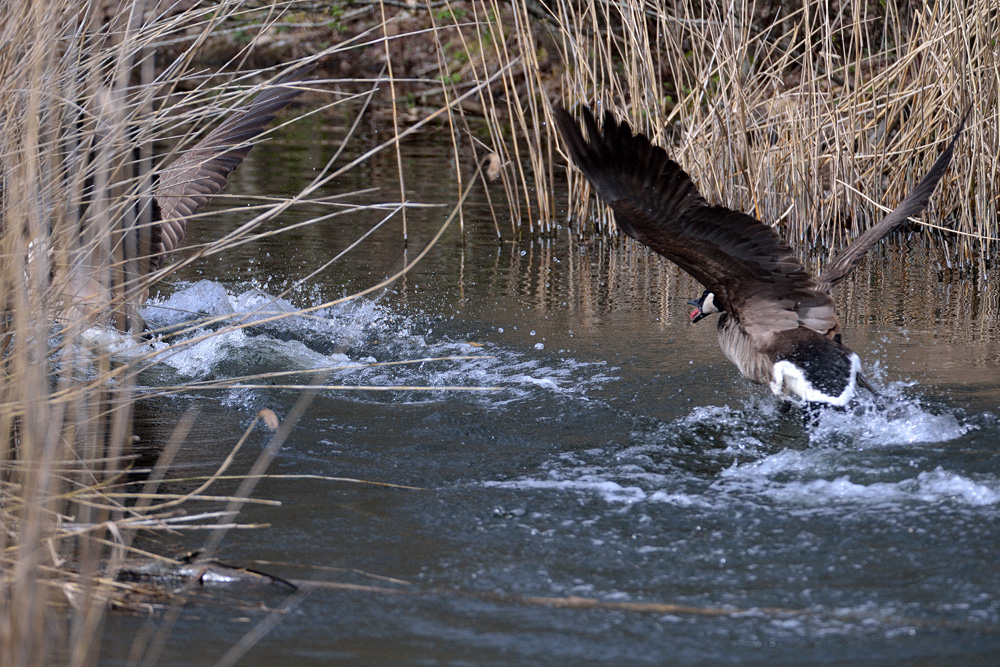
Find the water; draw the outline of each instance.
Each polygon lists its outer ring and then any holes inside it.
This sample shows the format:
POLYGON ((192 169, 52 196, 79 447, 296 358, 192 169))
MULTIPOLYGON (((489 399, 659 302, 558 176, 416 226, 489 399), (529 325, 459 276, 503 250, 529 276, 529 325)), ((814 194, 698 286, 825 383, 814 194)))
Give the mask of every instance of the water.
MULTIPOLYGON (((838 293, 846 337, 885 396, 881 408, 867 399, 848 412, 824 411, 810 425, 795 411, 783 413, 768 392, 743 380, 719 352, 712 320, 690 326, 684 301, 700 293, 699 286, 643 249, 601 239, 581 240, 565 229, 550 239, 499 242, 481 201, 471 204, 463 235, 456 225, 414 271, 385 293, 199 342, 197 330, 184 335, 192 344, 144 372, 147 389, 266 372, 336 367, 321 381, 327 385, 490 388, 484 390, 320 390, 253 495, 283 504, 247 507, 240 520, 269 526, 229 532, 218 557, 293 579, 356 585, 361 588, 310 590, 239 664, 580 664, 948 662, 995 664, 1000 646, 1000 465, 1000 300, 995 276, 938 277, 932 251, 916 242, 879 251, 838 293), (416 487, 405 489, 337 481, 342 477, 416 487), (369 364, 443 357, 448 360, 374 366, 369 364), (552 605, 576 597, 575 609, 552 605)), ((320 279, 292 288, 282 301, 268 301, 368 229, 372 221, 361 216, 249 245, 219 261, 197 263, 153 299, 145 317, 158 326, 177 326, 189 311, 213 314, 317 305, 381 280, 404 261, 400 224, 391 223, 320 279)), ((143 402, 138 427, 151 461, 184 414, 197 413, 176 461, 174 478, 212 473, 262 407, 287 416, 301 390, 239 387, 194 391, 143 402)), ((286 599, 284 592, 207 590, 182 611, 163 648, 162 665, 210 664, 286 599)), ((454 189, 438 168, 446 149, 433 138, 410 147, 408 187, 422 201, 452 201, 454 189)), ((274 192, 264 163, 324 142, 323 127, 316 142, 291 136, 255 152, 233 180, 231 192, 274 192)), ((139 632, 162 626, 164 617, 114 613, 106 625, 105 662, 121 665, 139 632)), ((408 258, 420 250, 447 213, 431 209, 410 216, 408 258)), ((204 537, 189 533, 142 544, 166 554, 198 547, 204 537)), ((247 471, 268 440, 261 429, 236 456, 233 471, 247 471)), ((306 373, 266 382, 301 385, 315 380, 306 373)), ((390 156, 371 171, 392 174, 390 156)), ((193 483, 177 481, 163 490, 189 490, 193 483)), ((227 229, 240 223, 239 216, 215 223, 227 229)))

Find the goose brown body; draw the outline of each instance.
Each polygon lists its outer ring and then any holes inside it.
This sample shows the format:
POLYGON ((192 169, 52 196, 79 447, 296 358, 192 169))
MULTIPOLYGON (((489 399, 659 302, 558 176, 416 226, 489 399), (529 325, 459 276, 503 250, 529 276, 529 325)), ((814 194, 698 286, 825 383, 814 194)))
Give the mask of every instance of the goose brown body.
POLYGON ((585 139, 578 124, 565 109, 556 109, 556 122, 573 162, 583 172, 602 200, 612 208, 617 226, 629 236, 679 265, 706 288, 698 307, 709 297, 713 310, 693 313, 692 322, 717 309, 722 312, 718 325, 719 343, 724 353, 747 379, 767 385, 779 397, 844 406, 853 398, 860 378, 860 362, 856 354, 840 342, 840 326, 830 288, 850 273, 870 247, 903 224, 908 217, 922 211, 950 161, 961 124, 955 137, 927 174, 895 210, 843 251, 817 280, 807 272, 790 247, 773 228, 744 213, 708 203, 697 190, 688 174, 661 149, 607 112, 601 127, 586 109, 581 113, 589 139, 585 139))

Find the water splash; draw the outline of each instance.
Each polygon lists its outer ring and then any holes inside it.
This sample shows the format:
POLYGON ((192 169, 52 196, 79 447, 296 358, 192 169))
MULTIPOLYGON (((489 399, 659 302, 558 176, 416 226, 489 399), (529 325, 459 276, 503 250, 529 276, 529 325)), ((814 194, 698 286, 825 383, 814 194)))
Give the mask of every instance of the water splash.
MULTIPOLYGON (((403 315, 376 300, 357 300, 300 315, 294 300, 276 298, 257 285, 232 293, 218 283, 205 280, 184 286, 167 299, 150 301, 142 314, 155 329, 182 332, 171 349, 161 353, 158 360, 172 369, 182 381, 280 371, 334 368, 327 383, 357 386, 499 387, 502 391, 485 400, 499 406, 539 390, 579 395, 610 380, 606 365, 550 356, 532 359, 517 351, 471 341, 456 341, 436 333, 436 321, 419 314, 403 315), (463 357, 459 359, 428 361, 442 357, 463 357), (392 363, 412 360, 418 363, 396 365, 392 363)), ((426 394, 412 393, 380 399, 369 395, 366 399, 402 402, 438 400, 426 394)))
POLYGON ((721 483, 715 487, 721 490, 728 487, 765 496, 776 502, 802 507, 828 508, 832 505, 857 504, 869 506, 892 506, 917 503, 948 503, 975 507, 1000 504, 1000 478, 993 476, 983 476, 977 479, 938 467, 897 481, 875 481, 866 483, 852 479, 862 475, 841 474, 830 479, 820 478, 801 481, 795 478, 799 476, 813 477, 823 469, 829 470, 831 461, 827 460, 825 465, 816 465, 818 461, 807 452, 784 452, 752 465, 737 465, 721 474, 723 482, 733 480, 744 483, 733 486, 721 483))
POLYGON ((776 502, 801 507, 825 507, 833 503, 877 504, 952 503, 969 506, 1000 504, 1000 477, 966 475, 938 465, 930 467, 911 458, 888 465, 878 449, 922 447, 954 441, 979 428, 953 412, 925 407, 920 398, 904 395, 910 385, 897 383, 887 387, 881 400, 857 405, 851 410, 826 409, 804 415, 795 410, 782 414, 777 401, 770 398, 749 402, 741 409, 725 406, 699 406, 683 417, 667 423, 657 422, 639 425, 628 444, 557 456, 541 466, 541 474, 486 485, 530 491, 546 490, 598 497, 610 505, 666 503, 680 507, 723 508, 747 501, 770 505, 776 502))
POLYGON ((864 394, 854 406, 846 410, 822 409, 815 413, 816 418, 809 428, 810 443, 814 445, 829 444, 846 444, 858 448, 952 441, 967 433, 970 427, 962 424, 954 413, 945 408, 936 410, 925 404, 919 394, 911 395, 907 392, 916 383, 908 382, 894 382, 881 389, 882 395, 876 399, 864 394))

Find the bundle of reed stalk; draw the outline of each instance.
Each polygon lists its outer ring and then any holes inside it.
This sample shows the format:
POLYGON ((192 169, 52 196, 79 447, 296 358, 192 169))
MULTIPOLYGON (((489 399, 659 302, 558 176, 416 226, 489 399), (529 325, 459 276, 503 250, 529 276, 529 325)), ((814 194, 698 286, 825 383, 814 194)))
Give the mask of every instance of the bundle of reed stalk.
MULTIPOLYGON (((0 363, 5 380, 0 389, 0 585, 0 663, 7 665, 90 664, 97 658, 102 617, 113 606, 146 606, 181 596, 148 590, 116 578, 126 559, 161 557, 144 552, 134 541, 139 532, 203 529, 211 533, 201 553, 208 559, 247 502, 253 487, 317 389, 346 390, 322 385, 323 368, 281 424, 264 410, 236 440, 234 451, 243 445, 261 418, 277 431, 235 492, 212 492, 232 464, 232 456, 218 463, 218 471, 178 496, 159 491, 193 418, 183 418, 170 442, 158 444, 161 462, 148 470, 137 470, 131 445, 136 375, 159 355, 171 354, 170 336, 122 361, 107 348, 80 345, 92 325, 114 325, 125 331, 137 320, 135 308, 149 287, 196 261, 276 233, 264 225, 303 201, 329 212, 294 223, 299 227, 366 210, 378 211, 383 223, 398 218, 410 204, 404 201, 363 205, 351 203, 351 193, 323 196, 322 188, 434 120, 447 116, 506 72, 504 68, 378 144, 344 160, 344 150, 384 78, 352 79, 338 95, 321 97, 309 114, 342 104, 355 119, 341 145, 314 172, 313 180, 291 195, 270 197, 255 206, 238 208, 246 222, 198 247, 183 247, 168 264, 150 253, 151 204, 158 178, 230 113, 265 95, 280 74, 317 60, 350 58, 349 51, 389 37, 388 16, 364 33, 368 41, 353 39, 317 50, 302 62, 286 62, 280 71, 257 71, 243 66, 260 38, 304 2, 259 3, 250 10, 237 0, 209 3, 108 1, 82 7, 70 0, 44 3, 7 3, 0 31, 0 215, 0 363), (212 36, 250 15, 253 20, 223 68, 207 71, 198 64, 199 48, 212 36), (97 287, 82 298, 74 286, 82 282, 97 287), (156 155, 153 145, 173 147, 156 155)), ((194 322, 172 338, 211 324, 209 336, 261 323, 261 319, 294 317, 384 289, 426 255, 429 246, 410 259, 396 274, 354 294, 304 309, 194 322)), ((301 279, 313 279, 361 242, 363 237, 301 279)), ((144 390, 142 398, 199 388, 193 385, 144 390)), ((136 655, 155 662, 158 640, 136 649, 136 655)), ((319 79, 302 85, 321 93, 334 85, 319 79)), ((227 387, 272 378, 244 377, 221 382, 227 387)), ((459 203, 434 237, 435 242, 461 210, 459 203)))
MULTIPOLYGON (((150 201, 155 176, 198 140, 204 129, 219 125, 220 115, 265 91, 275 72, 237 71, 253 42, 220 72, 207 75, 195 65, 199 45, 222 24, 243 12, 240 2, 184 3, 107 2, 85 5, 69 0, 41 3, 4 3, 0 32, 0 210, 0 373, 0 526, 0 664, 9 665, 89 664, 96 660, 102 616, 110 606, 134 604, 135 586, 117 581, 116 573, 128 555, 150 557, 132 544, 137 531, 175 530, 178 506, 211 497, 206 484, 182 499, 157 492, 186 428, 182 424, 156 470, 136 471, 131 443, 135 375, 144 363, 114 363, 109 351, 80 346, 81 334, 95 324, 127 326, 143 291, 190 261, 251 240, 263 223, 304 199, 331 176, 339 151, 306 188, 292 196, 268 200, 242 227, 160 269, 149 255, 150 201), (147 475, 148 481, 138 491, 125 473, 147 475), (156 141, 175 146, 163 156, 152 154, 156 141), (80 299, 78 283, 95 287, 80 299), (167 44, 174 55, 167 61, 159 55, 167 44)), ((222 512, 197 510, 184 524, 222 531, 233 523, 253 484, 248 484, 239 497, 221 494, 209 502, 229 507, 222 512)), ((275 5, 260 23, 261 33, 289 7, 275 5)), ((336 45, 314 55, 313 60, 337 53, 336 45)), ((359 98, 347 94, 333 103, 359 98)), ((220 475, 232 462, 220 463, 220 475)))
MULTIPOLYGON (((945 145, 965 107, 975 106, 946 182, 919 224, 947 241, 954 262, 988 258, 1000 232, 1000 174, 991 150, 1000 140, 1000 105, 997 92, 1000 63, 991 47, 1000 37, 995 5, 982 0, 949 0, 931 5, 788 2, 772 3, 549 2, 483 0, 469 3, 479 39, 469 40, 462 75, 474 77, 499 63, 516 63, 502 82, 502 95, 484 96, 481 105, 490 126, 489 148, 513 167, 504 172, 504 185, 515 212, 530 229, 550 230, 563 219, 550 195, 563 170, 552 168, 558 151, 549 123, 553 100, 569 108, 579 103, 612 109, 668 149, 679 162, 691 170, 705 195, 782 226, 786 237, 823 259, 869 226, 900 199, 945 145)), ((586 183, 573 175, 567 215, 584 230, 592 216, 586 183)), ((597 229, 608 231, 606 211, 597 211, 597 229)))

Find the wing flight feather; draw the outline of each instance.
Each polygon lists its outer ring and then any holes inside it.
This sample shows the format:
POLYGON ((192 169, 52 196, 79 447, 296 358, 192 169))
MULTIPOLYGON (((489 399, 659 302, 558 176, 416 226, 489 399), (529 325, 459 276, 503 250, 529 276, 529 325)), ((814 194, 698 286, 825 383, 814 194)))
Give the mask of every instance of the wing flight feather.
POLYGON ((720 206, 710 205, 697 190, 688 174, 659 147, 653 146, 643 134, 633 134, 627 123, 617 121, 608 112, 601 127, 587 109, 582 113, 589 140, 585 139, 575 119, 564 109, 556 109, 556 122, 575 165, 584 173, 602 200, 613 209, 617 226, 629 236, 674 262, 716 295, 717 304, 739 320, 744 329, 766 337, 770 333, 804 326, 828 336, 838 327, 834 302, 828 294, 821 292, 787 243, 770 227, 748 215, 720 206))
POLYGON ((218 194, 227 184, 229 174, 241 164, 252 147, 252 142, 275 117, 277 113, 303 90, 288 85, 298 82, 312 67, 296 69, 283 76, 255 98, 244 108, 233 111, 227 119, 166 168, 160 176, 154 195, 155 199, 154 216, 158 222, 152 226, 151 251, 152 268, 157 268, 164 258, 181 244, 185 235, 187 219, 202 209, 213 195, 218 194))

